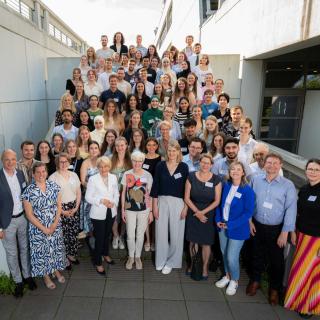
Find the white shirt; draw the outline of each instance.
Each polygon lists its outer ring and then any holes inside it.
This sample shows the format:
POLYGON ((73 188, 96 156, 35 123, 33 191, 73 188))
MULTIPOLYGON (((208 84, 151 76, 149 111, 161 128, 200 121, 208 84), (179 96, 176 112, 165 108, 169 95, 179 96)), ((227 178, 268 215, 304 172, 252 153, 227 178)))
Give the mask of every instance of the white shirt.
POLYGON ((103 90, 104 91, 109 89, 110 87, 109 80, 109 76, 112 74, 116 74, 113 72, 104 72, 100 74, 98 78, 98 83, 102 86, 103 90))
POLYGON ((103 89, 102 85, 98 82, 96 82, 94 86, 90 87, 88 83, 85 83, 84 86, 84 90, 85 94, 89 97, 92 95, 100 96, 103 90, 103 89))
POLYGON ((239 149, 238 158, 242 159, 241 160, 249 165, 251 162, 253 154, 254 147, 256 146, 257 142, 257 141, 250 137, 247 143, 245 144, 243 144, 239 143, 239 149))
POLYGON ((12 195, 14 205, 13 208, 12 216, 15 216, 19 214, 23 211, 23 208, 21 198, 21 189, 18 178, 17 177, 17 171, 15 170, 13 175, 11 176, 7 173, 5 169, 3 171, 5 175, 7 181, 12 195))
POLYGON ((124 93, 126 97, 131 93, 132 88, 129 82, 128 82, 124 80, 120 81, 118 81, 117 88, 124 93))
POLYGON ((224 221, 228 221, 229 217, 231 203, 237 191, 238 187, 239 186, 236 186, 232 185, 226 198, 225 204, 223 210, 223 217, 224 221))

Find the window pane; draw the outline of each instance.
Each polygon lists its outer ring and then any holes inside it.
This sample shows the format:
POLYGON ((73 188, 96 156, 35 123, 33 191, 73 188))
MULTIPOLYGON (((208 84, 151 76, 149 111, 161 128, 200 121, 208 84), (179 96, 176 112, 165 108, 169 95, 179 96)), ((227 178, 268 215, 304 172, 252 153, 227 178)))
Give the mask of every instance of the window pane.
POLYGON ((296 139, 297 137, 299 121, 298 119, 277 119, 273 118, 275 119, 262 119, 261 121, 260 138, 263 139, 267 138, 274 139, 296 139))
POLYGON ((261 139, 264 141, 275 146, 293 153, 297 152, 296 151, 296 140, 290 140, 292 141, 284 140, 275 140, 261 139))
POLYGON ((320 89, 320 63, 310 63, 308 66, 308 71, 306 81, 306 88, 309 89, 320 89))
POLYGON ((298 117, 299 115, 298 97, 296 96, 274 96, 272 97, 265 97, 264 100, 263 110, 262 117, 298 117))

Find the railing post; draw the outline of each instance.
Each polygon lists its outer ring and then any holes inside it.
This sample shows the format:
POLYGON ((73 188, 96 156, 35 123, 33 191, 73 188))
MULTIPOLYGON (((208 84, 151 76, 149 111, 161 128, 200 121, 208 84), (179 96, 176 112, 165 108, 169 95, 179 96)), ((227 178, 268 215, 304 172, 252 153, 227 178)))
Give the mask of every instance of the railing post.
POLYGON ((44 13, 43 28, 43 30, 49 34, 49 13, 45 8, 44 13))
POLYGON ((41 9, 39 1, 36 0, 34 3, 35 7, 35 22, 37 26, 40 30, 42 29, 41 22, 41 9))

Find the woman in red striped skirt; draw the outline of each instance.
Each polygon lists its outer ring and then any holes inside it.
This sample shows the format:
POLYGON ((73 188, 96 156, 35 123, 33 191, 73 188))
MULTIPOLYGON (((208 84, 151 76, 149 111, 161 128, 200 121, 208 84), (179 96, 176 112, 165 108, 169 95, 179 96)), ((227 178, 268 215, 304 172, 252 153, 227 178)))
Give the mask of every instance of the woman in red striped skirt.
POLYGON ((296 233, 292 233, 292 242, 297 245, 289 277, 288 285, 285 300, 285 308, 292 310, 297 311, 302 318, 309 318, 313 315, 320 315, 320 159, 312 159, 307 162, 306 169, 306 176, 308 180, 308 184, 301 188, 299 192, 297 221, 296 226, 296 233))

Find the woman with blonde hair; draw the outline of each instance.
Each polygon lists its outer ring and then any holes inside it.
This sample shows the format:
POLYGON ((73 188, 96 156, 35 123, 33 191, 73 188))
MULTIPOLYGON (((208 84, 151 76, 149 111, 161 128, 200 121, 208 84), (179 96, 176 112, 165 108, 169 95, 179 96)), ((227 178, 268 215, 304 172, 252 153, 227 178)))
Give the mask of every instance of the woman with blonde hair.
POLYGON ((71 94, 67 92, 61 96, 59 107, 60 108, 56 111, 55 120, 55 126, 59 126, 59 125, 63 124, 62 117, 62 111, 66 110, 67 109, 71 110, 74 117, 73 123, 76 119, 75 118, 76 110, 77 112, 73 98, 71 94))
POLYGON ((202 139, 206 142, 207 150, 209 150, 213 139, 213 137, 218 131, 218 124, 217 120, 215 116, 210 115, 210 116, 207 117, 205 121, 205 127, 202 134, 201 133, 199 137, 202 139))
POLYGON ((165 161, 161 161, 156 167, 153 185, 150 195, 153 199, 153 213, 156 220, 156 255, 155 259, 156 269, 164 274, 169 274, 173 268, 182 268, 182 260, 184 237, 185 219, 187 212, 187 207, 184 202, 184 197, 185 185, 188 174, 188 165, 182 162, 182 155, 180 145, 175 139, 169 142, 165 161))
POLYGON ((86 55, 82 55, 80 59, 79 69, 81 70, 81 77, 84 83, 86 83, 88 79, 87 76, 88 71, 91 69, 91 68, 88 63, 88 59, 86 55))
POLYGON ((179 105, 179 101, 181 97, 187 97, 190 102, 191 107, 194 103, 195 105, 196 101, 194 94, 191 92, 189 90, 187 79, 186 79, 182 77, 180 78, 179 78, 175 86, 171 101, 171 105, 175 112, 178 109, 179 105))
POLYGON ((95 50, 93 47, 89 47, 87 50, 86 54, 88 62, 88 64, 92 69, 96 69, 97 65, 97 58, 95 50))
POLYGON ((202 118, 202 107, 199 105, 194 105, 192 108, 192 118, 197 122, 196 129, 196 136, 198 136, 198 137, 203 133, 205 126, 205 122, 202 118))
POLYGON ((111 129, 113 129, 117 131, 118 135, 122 134, 125 128, 124 124, 124 120, 121 114, 119 113, 118 108, 116 102, 112 99, 108 99, 105 104, 104 107, 104 112, 105 128, 106 130, 111 129))
POLYGON ((85 160, 89 155, 89 151, 88 149, 91 142, 90 131, 88 127, 86 126, 80 126, 78 133, 78 136, 76 142, 79 150, 79 154, 81 158, 85 160))
POLYGON ((84 85, 84 90, 86 95, 90 97, 90 96, 95 95, 99 97, 101 94, 103 90, 103 89, 102 85, 98 82, 97 83, 97 78, 95 70, 91 69, 87 72, 87 81, 84 85))
POLYGON ((171 78, 170 74, 163 74, 160 78, 160 82, 162 86, 164 98, 164 105, 167 106, 171 103, 171 102, 173 91, 172 87, 174 87, 174 84, 173 86, 171 78))

